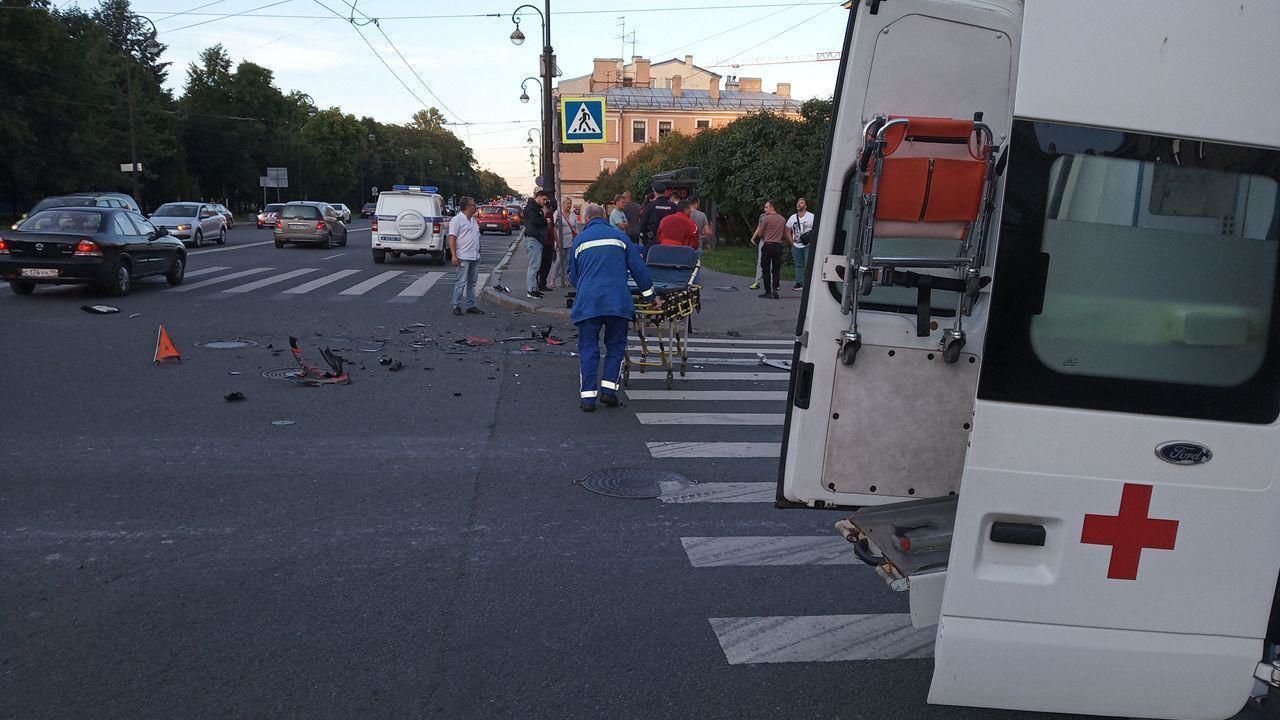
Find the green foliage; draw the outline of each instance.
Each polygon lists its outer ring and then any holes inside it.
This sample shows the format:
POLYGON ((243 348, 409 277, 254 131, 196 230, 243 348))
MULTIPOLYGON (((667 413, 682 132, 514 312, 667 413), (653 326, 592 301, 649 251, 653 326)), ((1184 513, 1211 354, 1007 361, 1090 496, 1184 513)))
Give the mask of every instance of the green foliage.
POLYGON ((149 208, 173 199, 209 199, 242 211, 263 202, 259 179, 267 167, 288 167, 291 187, 281 190, 282 199, 320 199, 356 205, 364 201, 372 184, 384 188, 396 183, 434 184, 447 196, 467 194, 483 197, 514 192, 499 176, 477 169, 471 149, 444 126, 444 116, 434 107, 417 112, 406 125, 386 124, 329 109, 312 108, 306 94, 281 92, 270 69, 250 62, 234 63, 221 44, 206 49, 186 69, 182 94, 176 99, 162 87, 170 69, 161 44, 158 53, 147 53, 150 27, 133 13, 128 0, 105 0, 89 15, 77 8, 58 10, 47 0, 0 0, 5 6, 31 9, 0 12, 0 143, 5 163, 0 168, 0 214, 20 214, 43 196, 76 191, 131 191, 131 178, 118 167, 130 161, 128 88, 132 87, 137 155, 143 166, 140 201, 149 208))
POLYGON ((700 167, 702 180, 698 194, 714 201, 719 215, 721 236, 746 241, 766 200, 777 200, 780 212, 793 206, 798 197, 806 197, 814 210, 833 103, 828 99, 814 99, 803 103, 798 118, 765 112, 746 115, 723 127, 702 131, 692 138, 674 133, 633 153, 614 171, 602 172, 585 194, 593 202, 606 202, 626 189, 639 199, 648 191, 653 174, 685 167, 700 167))

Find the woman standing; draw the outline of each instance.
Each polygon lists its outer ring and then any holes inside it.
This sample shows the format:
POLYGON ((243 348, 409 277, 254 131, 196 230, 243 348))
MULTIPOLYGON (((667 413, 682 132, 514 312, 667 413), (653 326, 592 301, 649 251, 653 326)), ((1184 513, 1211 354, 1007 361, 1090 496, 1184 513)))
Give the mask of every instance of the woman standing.
POLYGON ((574 206, 571 198, 566 197, 561 199, 559 208, 555 215, 555 227, 558 240, 557 252, 547 285, 553 290, 558 284, 566 289, 569 285, 567 272, 569 264, 568 254, 580 229, 579 217, 574 206))

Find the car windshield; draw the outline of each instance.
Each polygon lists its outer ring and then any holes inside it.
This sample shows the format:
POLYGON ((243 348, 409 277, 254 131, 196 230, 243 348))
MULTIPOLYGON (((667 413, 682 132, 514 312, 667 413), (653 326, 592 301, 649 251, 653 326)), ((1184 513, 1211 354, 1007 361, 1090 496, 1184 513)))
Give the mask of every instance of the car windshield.
POLYGON ((154 214, 155 216, 174 217, 191 217, 196 215, 198 211, 198 205, 186 203, 168 203, 159 207, 154 214))
POLYGON ((495 206, 485 206, 480 208, 479 213, 485 215, 501 214, 504 212, 504 208, 499 207, 495 206))
POLYGON ((19 225, 18 230, 26 232, 58 233, 79 234, 100 232, 102 225, 102 215, 97 212, 81 210, 45 210, 33 214, 19 225))
POLYGON ((282 204, 269 204, 264 208, 264 212, 269 213, 277 213, 285 206, 282 204))
POLYGON ((307 205, 286 205, 281 211, 279 216, 283 219, 321 219, 321 213, 319 209, 313 206, 307 205))
POLYGON ((43 200, 36 204, 31 212, 34 213, 38 211, 50 208, 73 206, 92 206, 96 204, 94 198, 84 197, 51 197, 43 200))

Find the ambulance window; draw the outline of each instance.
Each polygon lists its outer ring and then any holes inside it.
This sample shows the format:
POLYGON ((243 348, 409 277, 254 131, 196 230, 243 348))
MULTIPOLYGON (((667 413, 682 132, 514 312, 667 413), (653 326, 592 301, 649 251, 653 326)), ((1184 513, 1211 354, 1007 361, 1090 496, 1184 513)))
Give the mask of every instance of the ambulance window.
POLYGON ((1280 152, 1125 132, 1017 121, 1014 129, 980 397, 990 399, 1219 420, 1272 423, 1280 412, 1280 333, 1271 331, 1277 311, 1278 213, 1280 202, 1280 152))

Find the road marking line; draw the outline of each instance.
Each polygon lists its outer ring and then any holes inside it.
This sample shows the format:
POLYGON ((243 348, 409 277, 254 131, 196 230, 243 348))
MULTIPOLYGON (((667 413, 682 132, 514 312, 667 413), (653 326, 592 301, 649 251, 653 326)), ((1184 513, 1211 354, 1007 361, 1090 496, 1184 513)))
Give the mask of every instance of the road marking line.
MULTIPOLYGON (((791 349, 779 347, 703 347, 696 345, 686 345, 686 352, 691 355, 695 353, 724 354, 753 354, 761 353, 777 355, 791 355, 791 349)), ((649 355, 657 355, 657 342, 649 342, 649 355)), ((627 349, 635 354, 641 352, 641 347, 633 346, 627 349)), ((669 342, 666 347, 670 348, 669 342)))
MULTIPOLYGON (((679 379, 686 381, 720 381, 724 380, 749 382, 768 381, 787 382, 790 378, 790 374, 786 372, 707 372, 691 371, 679 379)), ((657 372, 640 373, 638 367, 632 371, 628 383, 634 383, 638 381, 665 381, 665 375, 657 372)))
POLYGON ((650 425, 724 425, 747 426, 783 426, 785 418, 785 413, 635 413, 641 424, 650 425))
POLYGON ((854 557, 850 544, 834 533, 822 536, 754 536, 732 537, 682 537, 681 541, 692 567, 790 566, 795 565, 864 565, 854 557))
POLYGON ((252 275, 268 272, 274 269, 270 267, 260 267, 213 278, 192 284, 186 284, 166 289, 173 292, 186 292, 225 282, 227 282, 252 275))
POLYGON ((349 296, 362 295, 382 284, 403 273, 404 271, 387 271, 355 285, 339 293, 339 295, 345 295, 349 296))
POLYGON ((253 291, 275 284, 318 271, 318 269, 308 268, 299 269, 262 279, 239 286, 223 290, 224 293, 245 293, 253 291))
POLYGON ((790 346, 794 345, 794 340, 790 339, 783 340, 773 339, 753 339, 745 338, 737 339, 733 338, 727 339, 722 339, 697 337, 688 341, 693 344, 722 344, 726 345, 737 344, 752 345, 750 344, 781 345, 790 346))
POLYGON ((184 277, 187 278, 195 277, 229 269, 231 267, 217 266, 212 266, 214 267, 203 268, 196 270, 187 270, 184 277))
POLYGON ((626 389, 626 395, 630 400, 677 400, 700 401, 785 401, 787 397, 787 391, 769 391, 765 390, 733 391, 686 390, 679 389, 665 390, 636 390, 626 389))
POLYGON ((730 665, 767 663, 857 661, 932 657, 937 628, 932 626, 922 629, 912 628, 909 614, 871 614, 865 615, 788 616, 764 617, 710 618, 710 623, 730 665))
POLYGON ((420 297, 426 294, 445 274, 441 272, 431 272, 421 276, 398 294, 398 297, 420 297))
POLYGON ((189 256, 229 251, 243 249, 265 245, 274 243, 273 240, 262 241, 207 249, 194 249, 187 252, 189 256))
POLYGON ((283 291, 286 294, 303 294, 332 283, 347 277, 362 272, 359 270, 349 269, 335 272, 331 274, 283 291))
POLYGON ((371 227, 365 227, 363 228, 357 228, 353 229, 349 228, 348 230, 348 234, 353 233, 360 232, 364 232, 371 231, 371 227))
POLYGON ((653 458, 778 458, 781 452, 781 443, 767 442, 697 442, 664 441, 660 442, 645 442, 653 458))
POLYGON ((661 493, 660 500, 665 503, 719 503, 774 502, 776 498, 776 482, 732 482, 689 484, 678 481, 660 481, 661 493))
POLYGON ((342 252, 322 258, 321 260, 324 261, 344 256, 347 252, 342 252))

